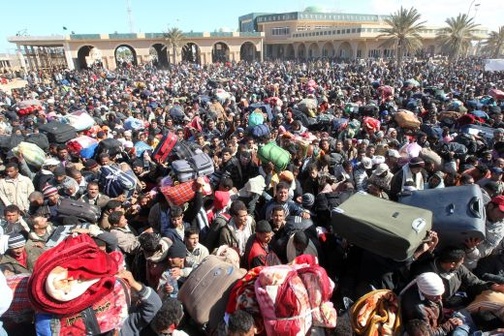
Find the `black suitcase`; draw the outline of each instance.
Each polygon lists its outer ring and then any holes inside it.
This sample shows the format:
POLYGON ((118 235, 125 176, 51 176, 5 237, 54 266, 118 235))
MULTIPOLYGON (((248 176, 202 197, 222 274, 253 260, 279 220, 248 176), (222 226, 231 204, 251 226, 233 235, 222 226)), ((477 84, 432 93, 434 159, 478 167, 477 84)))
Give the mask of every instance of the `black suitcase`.
POLYGON ((55 121, 51 121, 50 123, 44 124, 39 127, 40 132, 46 135, 50 143, 63 144, 77 136, 76 129, 70 125, 55 121))
POLYGON ((67 199, 62 199, 57 207, 58 218, 63 218, 71 216, 75 216, 76 217, 83 222, 86 222, 94 224, 97 223, 101 215, 101 209, 97 206, 86 203, 82 201, 67 199))
POLYGON ((108 153, 112 159, 123 152, 123 146, 121 142, 119 140, 111 138, 107 138, 99 142, 95 152, 95 158, 98 159, 98 156, 103 153, 108 153))
POLYGON ((484 138, 487 144, 491 142, 493 139, 495 130, 494 128, 478 125, 468 125, 464 127, 463 126, 462 130, 467 132, 472 135, 476 135, 480 136, 484 138))
POLYGON ((383 257, 400 261, 409 259, 427 236, 427 231, 431 229, 432 223, 432 212, 427 210, 397 203, 359 192, 353 195, 338 207, 332 210, 331 222, 334 232, 358 246, 383 257))
POLYGON ((433 230, 438 233, 440 240, 440 246, 455 245, 463 243, 465 239, 472 238, 485 239, 485 229, 486 215, 481 188, 477 185, 466 185, 461 186, 415 191, 410 194, 400 197, 399 202, 408 205, 427 209, 433 212, 433 230))

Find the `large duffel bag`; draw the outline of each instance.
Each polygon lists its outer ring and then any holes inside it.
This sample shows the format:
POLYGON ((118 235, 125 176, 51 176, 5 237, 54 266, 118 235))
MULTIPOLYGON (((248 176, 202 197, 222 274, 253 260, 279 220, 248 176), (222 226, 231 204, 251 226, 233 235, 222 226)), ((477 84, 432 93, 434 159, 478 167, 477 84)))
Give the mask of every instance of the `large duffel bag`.
POLYGON ((421 123, 420 121, 413 112, 406 110, 399 110, 395 115, 395 120, 401 128, 410 129, 416 129, 420 127, 421 123))
POLYGON ((214 330, 223 318, 231 290, 235 283, 246 274, 246 270, 237 268, 232 264, 226 262, 214 255, 210 255, 203 260, 191 273, 180 289, 178 296, 189 314, 194 321, 201 325, 207 324, 208 330, 214 330))
POLYGON ((262 162, 272 162, 277 170, 278 172, 285 170, 291 159, 290 153, 273 142, 270 142, 265 145, 261 146, 258 151, 258 155, 262 162))
POLYGON ((59 204, 56 209, 58 214, 58 217, 61 218, 72 216, 76 217, 80 220, 84 222, 93 223, 97 223, 101 215, 101 210, 99 207, 82 201, 69 199, 61 199, 59 204))
POLYGON ((176 133, 168 132, 159 142, 152 154, 152 159, 157 162, 165 162, 177 143, 178 139, 176 133))
POLYGON ((119 140, 111 138, 107 138, 99 142, 95 152, 95 158, 98 159, 99 155, 103 153, 108 153, 111 158, 117 157, 117 156, 123 152, 123 145, 119 140))
POLYGON ((49 141, 46 135, 41 133, 34 133, 25 138, 27 143, 28 142, 36 144, 40 148, 45 151, 49 148, 49 141))
POLYGON ((270 135, 270 130, 267 124, 260 124, 250 128, 250 132, 253 137, 256 138, 269 137, 270 135))
POLYGON ((36 144, 28 142, 22 142, 11 150, 16 155, 22 154, 26 162, 34 167, 38 168, 41 167, 46 158, 45 152, 39 147, 36 144))
POLYGON ((39 127, 40 132, 46 135, 50 143, 54 143, 63 144, 72 139, 76 137, 76 129, 70 125, 66 124, 56 121, 51 121, 50 123, 44 124, 39 127))
POLYGON ((131 170, 124 171, 120 168, 113 166, 109 165, 101 166, 100 182, 100 186, 105 194, 110 197, 117 197, 127 192, 131 194, 137 184, 137 180, 134 174, 131 170))
POLYGON ((70 113, 67 117, 68 120, 70 125, 76 129, 77 131, 81 131, 89 129, 96 123, 94 119, 85 111, 81 110, 82 111, 77 111, 70 113))
POLYGON ((481 188, 477 185, 466 185, 445 188, 414 191, 410 194, 400 197, 399 202, 408 205, 430 210, 433 214, 433 229, 439 234, 441 245, 459 244, 463 243, 466 238, 477 238, 481 240, 485 240, 485 227, 486 215, 481 188))
POLYGON ((338 207, 333 209, 331 223, 334 231, 355 245, 379 255, 400 261, 409 258, 427 236, 427 232, 432 226, 432 212, 427 210, 393 202, 362 193, 356 193, 338 207))

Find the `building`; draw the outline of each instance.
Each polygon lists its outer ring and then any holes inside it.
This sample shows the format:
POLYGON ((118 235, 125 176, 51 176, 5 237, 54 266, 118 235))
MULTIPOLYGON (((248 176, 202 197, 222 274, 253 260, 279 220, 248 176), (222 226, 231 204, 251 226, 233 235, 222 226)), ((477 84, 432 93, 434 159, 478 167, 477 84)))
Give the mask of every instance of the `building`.
MULTIPOLYGON (((129 63, 136 64, 151 62, 163 66, 182 60, 202 64, 229 61, 275 59, 304 59, 326 57, 346 59, 367 58, 386 58, 394 56, 395 50, 382 47, 386 38, 381 36, 382 29, 387 28, 386 15, 340 13, 326 12, 316 7, 308 7, 304 11, 279 13, 252 13, 238 17, 239 32, 184 33, 180 45, 174 49, 168 45, 163 33, 111 34, 75 34, 60 36, 15 36, 8 39, 17 46, 26 61, 26 68, 33 70, 62 68, 81 69, 99 63, 111 70, 129 63)), ((425 55, 434 55, 440 51, 435 39, 439 27, 426 27, 421 33, 423 40, 423 48, 418 53, 425 55)), ((476 32, 478 40, 486 38, 488 30, 482 29, 476 32)))
MULTIPOLYGON (((239 17, 239 27, 244 31, 255 31, 264 33, 265 59, 301 59, 323 57, 335 57, 343 59, 393 57, 395 51, 381 47, 386 38, 380 37, 382 29, 389 27, 385 22, 389 15, 339 13, 327 12, 317 7, 311 6, 300 12, 295 12, 260 14, 252 13, 239 17)), ((440 52, 439 47, 435 40, 436 34, 440 27, 427 27, 422 31, 423 47, 420 53, 433 55, 440 52)), ((478 39, 484 39, 487 35, 487 30, 482 29, 476 32, 478 39)))

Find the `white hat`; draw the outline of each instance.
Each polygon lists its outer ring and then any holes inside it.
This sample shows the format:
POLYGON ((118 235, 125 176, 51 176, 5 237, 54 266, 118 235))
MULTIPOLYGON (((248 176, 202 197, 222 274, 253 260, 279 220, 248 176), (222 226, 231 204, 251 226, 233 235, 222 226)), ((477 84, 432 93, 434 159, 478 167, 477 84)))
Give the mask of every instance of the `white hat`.
POLYGON ((373 172, 373 174, 378 176, 384 173, 389 170, 389 166, 387 164, 383 163, 382 163, 377 166, 377 167, 373 172))
POLYGON ((58 166, 60 163, 60 161, 54 158, 49 158, 45 160, 42 165, 43 167, 52 166, 58 166))
POLYGON ((387 155, 388 157, 401 158, 401 156, 397 150, 393 149, 390 149, 387 151, 387 155))
POLYGON ((371 159, 367 157, 364 157, 361 161, 362 166, 367 170, 367 169, 371 169, 373 164, 371 159))
POLYGON ((425 295, 432 296, 438 296, 444 294, 445 288, 442 280, 439 275, 433 272, 427 272, 419 275, 416 279, 417 285, 421 293, 425 295))

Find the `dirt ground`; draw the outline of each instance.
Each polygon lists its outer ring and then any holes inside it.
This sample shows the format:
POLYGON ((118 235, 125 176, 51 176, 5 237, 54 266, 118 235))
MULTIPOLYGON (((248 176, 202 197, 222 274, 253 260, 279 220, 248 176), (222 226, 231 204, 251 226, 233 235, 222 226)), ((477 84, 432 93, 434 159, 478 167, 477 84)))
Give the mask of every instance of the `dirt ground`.
POLYGON ((14 89, 23 87, 28 83, 26 82, 28 81, 17 78, 7 83, 9 84, 0 84, 0 90, 5 91, 9 91, 9 93, 11 89, 14 89))

